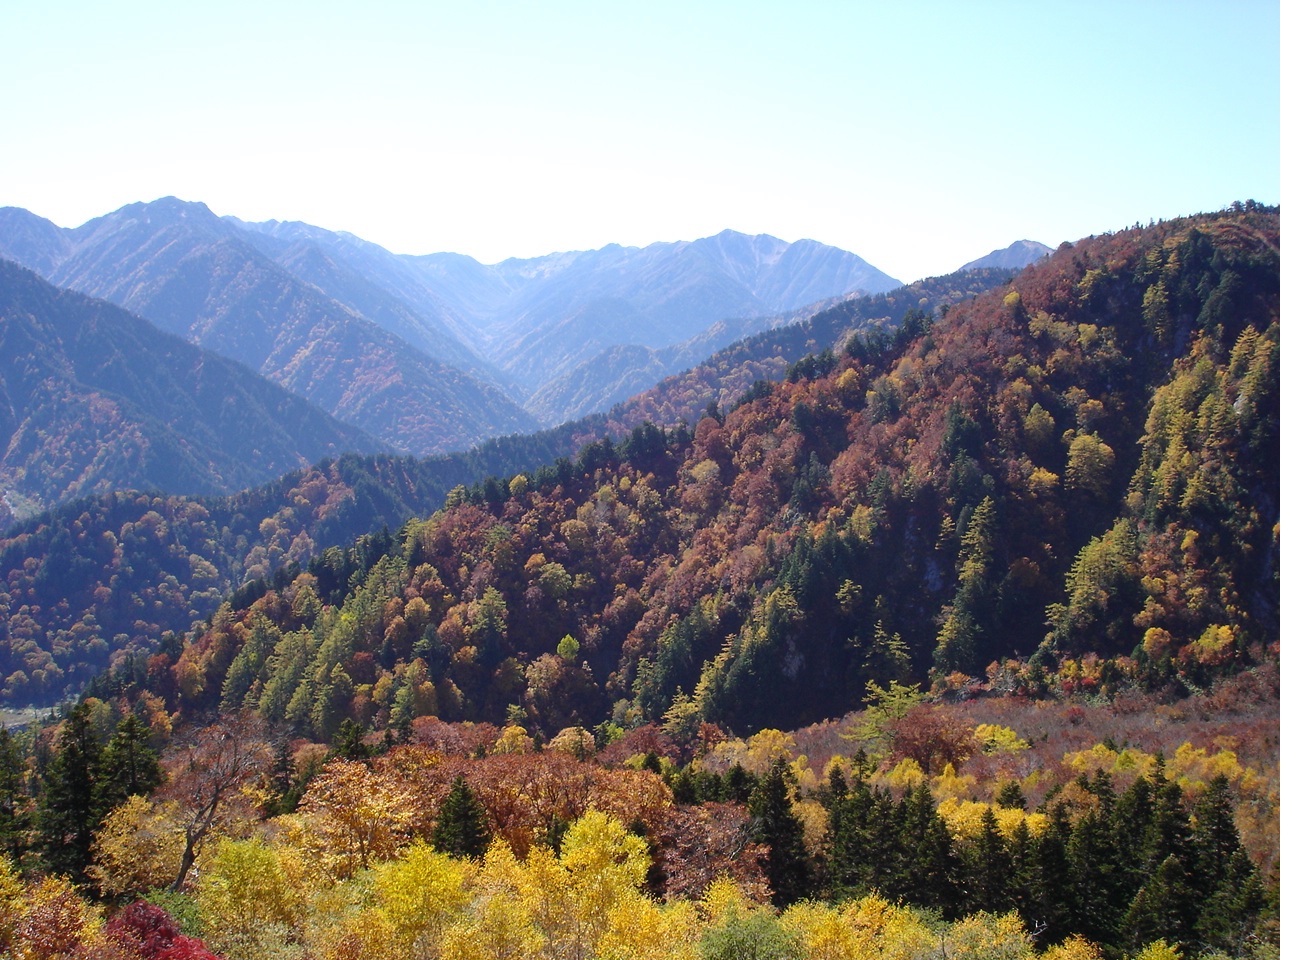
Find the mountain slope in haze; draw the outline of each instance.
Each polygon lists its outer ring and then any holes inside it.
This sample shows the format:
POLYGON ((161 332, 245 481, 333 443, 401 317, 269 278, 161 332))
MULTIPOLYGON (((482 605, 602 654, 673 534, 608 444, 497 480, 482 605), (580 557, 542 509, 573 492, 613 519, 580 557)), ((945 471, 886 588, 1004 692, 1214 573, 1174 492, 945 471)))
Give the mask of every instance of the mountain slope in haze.
POLYGON ((614 346, 662 348, 695 338, 720 319, 765 317, 853 291, 880 292, 901 284, 850 253, 805 239, 792 244, 766 235, 752 236, 726 231, 711 238, 630 248, 612 244, 599 250, 558 254, 530 260, 510 260, 488 267, 462 257, 441 254, 413 259, 450 302, 478 302, 485 318, 484 353, 534 396, 545 395, 550 379, 614 346))
MULTIPOLYGON (((112 489, 160 489, 179 494, 230 493, 345 451, 380 452, 384 445, 232 361, 192 345, 111 304, 57 288, 10 261, 0 259, 0 492, 8 503, 38 507, 112 489)), ((0 509, 0 524, 12 520, 0 509)))
POLYGON ((960 267, 959 271, 988 268, 996 268, 1018 270, 1028 266, 1049 255, 1052 251, 1050 247, 1036 241, 1020 240, 1007 247, 992 252, 960 267))
POLYGON ((248 242, 244 232, 214 216, 206 207, 169 198, 149 204, 134 204, 64 233, 69 247, 46 276, 51 282, 112 301, 197 344, 239 361, 275 382, 398 449, 422 453, 465 448, 488 436, 536 429, 536 422, 500 391, 451 366, 440 363, 284 270, 248 242))
POLYGON ((461 255, 398 256, 356 237, 304 224, 214 217, 205 206, 168 199, 132 205, 67 231, 22 210, 0 210, 0 255, 8 255, 56 283, 111 300, 193 341, 236 359, 406 452, 426 452, 462 448, 487 436, 523 431, 602 406, 625 399, 659 369, 633 377, 615 370, 602 382, 599 363, 581 374, 580 399, 565 399, 569 371, 611 349, 632 356, 625 348, 680 349, 666 371, 703 356, 698 339, 720 321, 756 321, 855 291, 880 292, 899 284, 852 254, 810 240, 786 241, 728 231, 700 240, 560 253, 485 265, 461 255))
POLYGON ((228 216, 222 219, 240 228, 253 243, 288 272, 429 355, 503 388, 496 370, 484 361, 472 346, 475 328, 430 292, 415 269, 403 258, 346 232, 335 232, 300 222, 268 221, 250 224, 228 216))
MULTIPOLYGON (((827 311, 837 302, 859 299, 871 301, 871 297, 850 295, 821 301, 798 310, 772 316, 720 320, 688 340, 657 349, 643 346, 625 345, 611 347, 553 377, 533 395, 528 405, 545 422, 564 422, 616 407, 620 402, 634 402, 636 395, 652 389, 666 379, 704 361, 715 353, 767 332, 790 327, 827 311)), ((968 293, 964 291, 954 299, 962 299, 968 293)), ((999 276, 997 283, 1007 278, 999 276)))

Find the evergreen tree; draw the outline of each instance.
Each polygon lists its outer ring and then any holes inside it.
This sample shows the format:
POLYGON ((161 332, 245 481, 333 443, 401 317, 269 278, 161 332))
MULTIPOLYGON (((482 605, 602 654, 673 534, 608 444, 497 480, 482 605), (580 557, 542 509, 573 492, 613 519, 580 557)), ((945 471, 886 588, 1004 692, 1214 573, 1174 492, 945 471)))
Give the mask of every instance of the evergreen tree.
POLYGON ((157 753, 148 745, 149 729, 134 713, 129 713, 120 723, 101 756, 96 787, 100 806, 104 814, 134 795, 148 796, 163 782, 163 774, 157 753))
POLYGON ((907 903, 936 909, 949 919, 960 913, 960 892, 956 880, 960 874, 961 864, 953 848, 952 837, 944 821, 938 814, 928 785, 924 784, 906 792, 898 809, 898 843, 902 851, 895 895, 907 903))
POLYGON ((1072 833, 1067 809, 1064 803, 1058 801, 1048 809, 1048 826, 1037 840, 1034 847, 1031 897, 1032 909, 1026 920, 1043 926, 1047 943, 1061 942, 1073 931, 1070 898, 1071 879, 1069 857, 1069 845, 1072 833))
POLYGON ((1008 866, 1007 893, 1009 903, 1032 928, 1035 919, 1032 915, 1037 874, 1037 864, 1034 854, 1034 843, 1026 819, 1020 819, 1007 845, 1008 866))
POLYGON ((1195 920, 1192 932, 1201 947, 1237 951, 1266 906, 1266 897, 1257 870, 1242 848, 1233 813, 1229 784, 1225 776, 1219 775, 1213 779, 1195 807, 1187 857, 1189 861, 1188 878, 1195 920))
POLYGON ((832 806, 830 820, 830 847, 827 868, 832 895, 845 898, 863 896, 874 890, 891 895, 898 885, 899 856, 898 833, 894 802, 889 794, 861 783, 856 789, 832 806))
POLYGON ((73 708, 64 722, 59 738, 58 749, 47 769, 38 815, 39 841, 46 864, 52 871, 66 875, 77 882, 85 882, 85 868, 90 864, 93 835, 105 814, 98 785, 102 747, 93 728, 88 704, 84 701, 73 708))
POLYGON ((1115 840, 1112 823, 1102 810, 1089 810, 1076 824, 1067 849, 1070 871, 1070 899, 1072 930, 1099 944, 1114 944, 1129 901, 1124 897, 1119 852, 1115 840))
POLYGON ((772 892, 773 903, 782 908, 811 894, 811 865, 809 855, 804 843, 802 823, 794 814, 790 796, 792 777, 788 763, 782 759, 775 762, 759 783, 750 798, 752 835, 755 841, 768 847, 762 861, 772 892))
POLYGON ((1009 883, 1012 864, 1008 844, 999 831, 992 807, 986 809, 982 818, 980 832, 968 849, 966 868, 967 894, 964 910, 1004 913, 1011 905, 1009 883))
POLYGON ((26 774, 24 759, 17 743, 6 727, 0 726, 0 850, 7 854, 15 864, 20 864, 26 848, 26 833, 29 817, 28 811, 29 799, 24 789, 26 774))
POLYGON ((340 725, 331 743, 331 751, 334 756, 349 760, 368 760, 374 755, 374 751, 364 742, 365 731, 363 727, 350 718, 345 718, 340 725))
POLYGON ((1180 944, 1186 944, 1190 937, 1194 913, 1188 908, 1193 901, 1192 892, 1188 885, 1186 871, 1178 857, 1170 855, 1161 864, 1133 900, 1124 919, 1126 938, 1132 948, 1139 949, 1145 944, 1161 939, 1180 944))
POLYGON ((486 852, 491 838, 486 813, 482 804, 473 794, 462 776, 457 776, 453 782, 450 793, 441 806, 437 823, 432 835, 432 844, 436 850, 458 857, 482 857, 486 852))

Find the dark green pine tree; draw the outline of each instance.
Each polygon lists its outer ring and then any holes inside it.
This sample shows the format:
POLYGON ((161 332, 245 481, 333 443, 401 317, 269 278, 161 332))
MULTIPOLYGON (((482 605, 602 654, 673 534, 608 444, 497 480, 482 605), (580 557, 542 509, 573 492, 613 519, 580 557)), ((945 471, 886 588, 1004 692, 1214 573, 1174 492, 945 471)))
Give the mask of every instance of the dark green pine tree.
POLYGON ((374 756, 374 750, 364 742, 365 729, 351 718, 344 718, 331 742, 331 752, 334 756, 348 760, 367 760, 374 756))
POLYGON ((967 882, 964 910, 1004 913, 1011 907, 1010 884, 1012 866, 1008 844, 999 831, 995 815, 991 807, 986 809, 981 822, 981 829, 974 842, 967 847, 965 870, 967 882))
POLYGON ((792 777, 788 762, 778 759, 761 780, 750 796, 751 834, 755 842, 767 846, 767 851, 761 859, 772 893, 773 904, 781 908, 811 895, 812 878, 811 861, 804 842, 802 823, 794 814, 790 796, 792 777))
POLYGON ((1237 953, 1267 906, 1267 898, 1257 870, 1242 848, 1233 813, 1229 782, 1221 775, 1213 779, 1195 807, 1190 838, 1188 842, 1190 867, 1188 872, 1195 918, 1193 933, 1200 949, 1217 949, 1237 953))
POLYGON ((1193 934, 1197 948, 1203 952, 1220 951, 1230 956, 1241 956, 1247 953, 1247 945, 1269 908, 1269 898, 1256 868, 1244 851, 1239 850, 1232 857, 1227 867, 1223 881, 1215 891, 1201 901, 1195 915, 1193 934))
POLYGON ((478 858, 483 856, 487 850, 491 838, 485 809, 469 788, 463 776, 457 776, 453 782, 450 792, 440 808, 437 824, 431 838, 434 849, 453 856, 478 858))
POLYGON ((149 728, 133 713, 129 713, 122 720, 102 753, 96 785, 100 809, 105 814, 133 795, 148 796, 163 782, 163 774, 157 753, 149 746, 149 728))
POLYGON ((830 840, 827 870, 832 895, 843 898, 860 897, 876 890, 887 896, 895 896, 901 851, 898 845, 898 833, 893 799, 889 794, 863 783, 832 806, 830 820, 830 840))
POLYGON ((18 744, 6 728, 0 726, 0 850, 7 854, 15 864, 21 864, 26 848, 27 831, 29 820, 29 798, 24 788, 26 777, 26 765, 18 744))
POLYGON ((56 754, 47 767, 43 791, 38 810, 38 838, 44 859, 51 871, 65 875, 79 883, 85 881, 85 870, 90 862, 93 836, 104 815, 98 784, 102 747, 92 726, 88 705, 84 701, 72 709, 62 727, 56 754))
POLYGON ((1047 810, 1048 826, 1034 843, 1031 898, 1032 907, 1025 917, 1033 929, 1043 928, 1044 943, 1060 943, 1072 932, 1072 912, 1070 899, 1071 877, 1068 851, 1072 832, 1068 811, 1064 803, 1058 801, 1047 810))
POLYGON ((1010 906, 1016 910, 1031 930, 1036 929, 1037 921, 1032 915, 1035 905, 1034 898, 1037 876, 1037 864, 1033 839, 1025 819, 1021 819, 1007 844, 1008 866, 1007 890, 1010 906))
POLYGON ((1000 787, 996 796, 997 805, 1006 808, 1026 809, 1027 801, 1020 783, 1011 779, 1000 787))
POLYGON ((1218 888, 1225 878, 1230 863, 1241 848, 1232 808, 1229 784, 1226 776, 1220 775, 1213 779, 1195 806, 1193 827, 1190 840, 1192 865, 1191 878, 1194 885, 1207 894, 1218 888))
POLYGON ((952 837, 944 821, 937 813, 932 794, 927 784, 906 791, 898 807, 896 816, 898 844, 902 851, 894 895, 908 904, 932 908, 941 912, 945 918, 952 919, 961 914, 961 894, 958 881, 961 871, 961 863, 953 847, 952 837))
POLYGON ((1133 900, 1124 919, 1125 938, 1132 950, 1137 951, 1147 944, 1159 939, 1185 947, 1190 937, 1194 913, 1189 907, 1193 899, 1184 867, 1178 857, 1171 855, 1164 860, 1133 900))
POLYGON ((1115 840, 1113 824, 1102 810, 1090 810, 1076 823, 1067 850, 1071 877, 1070 892, 1072 930, 1101 945, 1114 945, 1129 902, 1124 896, 1119 851, 1115 840))

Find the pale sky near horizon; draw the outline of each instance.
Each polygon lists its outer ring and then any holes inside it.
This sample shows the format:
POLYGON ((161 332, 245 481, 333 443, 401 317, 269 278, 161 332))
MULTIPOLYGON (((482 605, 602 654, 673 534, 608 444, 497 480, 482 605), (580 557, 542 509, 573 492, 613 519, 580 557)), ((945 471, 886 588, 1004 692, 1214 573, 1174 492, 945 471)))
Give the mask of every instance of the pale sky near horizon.
POLYGON ((1277 2, 886 2, 433 3, 78 3, 51 0, 0 7, 5 95, 0 101, 0 205, 18 206, 71 227, 128 203, 174 195, 247 220, 300 220, 356 234, 399 253, 458 252, 489 262, 556 251, 696 238, 727 229, 817 240, 851 250, 901 281, 939 274, 1023 237, 1048 244, 1251 199, 1278 204, 1280 198, 1280 8, 1277 2))

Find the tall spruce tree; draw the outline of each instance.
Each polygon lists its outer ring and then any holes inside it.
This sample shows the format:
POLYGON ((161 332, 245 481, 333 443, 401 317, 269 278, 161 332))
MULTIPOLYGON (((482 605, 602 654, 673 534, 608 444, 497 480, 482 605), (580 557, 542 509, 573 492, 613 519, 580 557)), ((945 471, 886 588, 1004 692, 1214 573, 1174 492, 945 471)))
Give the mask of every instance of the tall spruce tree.
POLYGON ((26 772, 24 758, 15 739, 4 726, 0 726, 0 850, 7 854, 16 864, 20 864, 26 848, 26 835, 29 819, 29 800, 25 788, 26 772))
POLYGON ((957 879, 961 872, 961 863, 954 849, 952 836, 946 824, 937 812, 929 786, 923 782, 919 787, 907 789, 897 813, 899 844, 903 851, 895 894, 906 903, 933 908, 950 920, 961 912, 961 894, 957 879))
POLYGON ((83 701, 73 708, 65 720, 59 736, 57 752, 47 768, 38 814, 39 842, 45 862, 52 871, 65 875, 77 883, 85 882, 85 869, 90 864, 93 835, 105 813, 99 788, 100 762, 103 750, 91 721, 89 706, 83 701))
POLYGON ((134 795, 148 796, 163 782, 163 774, 157 753, 149 746, 149 728, 133 713, 129 713, 122 720, 101 755, 96 786, 100 808, 104 814, 134 795))
POLYGON ((779 758, 760 781, 749 800, 753 840, 768 847, 762 862, 772 893, 773 903, 782 908, 812 893, 811 861, 804 842, 802 823, 794 813, 790 796, 792 777, 788 762, 779 758))
POLYGON ((1008 844, 999 831, 993 808, 989 807, 982 816, 980 832, 968 849, 966 868, 967 890, 964 910, 1002 913, 1011 907, 1010 879, 1012 866, 1008 844))
POLYGON ((450 792, 440 808, 437 824, 431 838, 434 849, 453 856, 478 858, 485 854, 491 838, 486 813, 482 804, 474 795, 462 776, 457 776, 453 782, 450 792))

